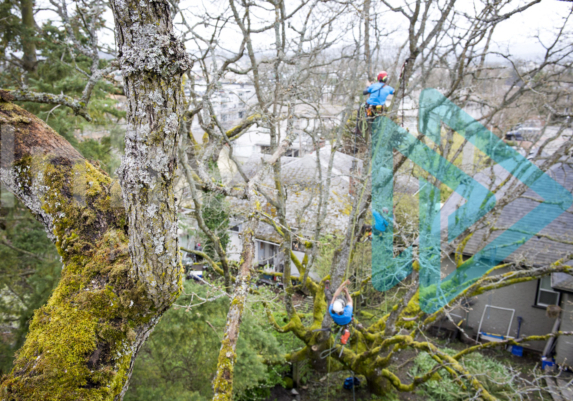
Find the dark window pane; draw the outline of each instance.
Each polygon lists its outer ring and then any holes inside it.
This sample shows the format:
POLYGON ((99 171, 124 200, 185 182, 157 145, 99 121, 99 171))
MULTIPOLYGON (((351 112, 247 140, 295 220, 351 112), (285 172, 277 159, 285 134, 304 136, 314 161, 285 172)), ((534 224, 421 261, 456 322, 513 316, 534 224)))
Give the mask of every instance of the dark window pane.
POLYGON ((539 304, 548 305, 556 305, 558 301, 558 293, 548 292, 540 290, 539 295, 538 302, 539 304))

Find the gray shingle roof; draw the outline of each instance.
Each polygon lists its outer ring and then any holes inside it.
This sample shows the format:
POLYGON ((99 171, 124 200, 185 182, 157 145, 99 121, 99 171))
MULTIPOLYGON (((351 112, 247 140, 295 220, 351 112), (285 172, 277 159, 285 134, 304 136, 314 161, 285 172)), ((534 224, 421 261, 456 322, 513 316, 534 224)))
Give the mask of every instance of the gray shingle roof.
MULTIPOLYGON (((281 172, 287 195, 287 220, 290 226, 298 233, 308 238, 314 232, 319 198, 319 179, 316 152, 300 158, 281 158, 282 167, 281 172)), ((347 228, 352 198, 349 192, 351 172, 354 160, 359 167, 363 164, 360 160, 348 155, 336 152, 334 158, 328 208, 323 227, 324 233, 342 233, 347 228)), ((269 155, 253 154, 244 166, 247 176, 252 177, 262 164, 261 159, 268 159, 269 155)), ((279 238, 273 228, 266 224, 259 224, 259 228, 256 234, 258 238, 278 242, 279 238)), ((320 152, 321 169, 323 173, 322 178, 325 182, 327 175, 328 159, 331 151, 327 148, 322 148, 320 152)), ((239 219, 246 211, 247 206, 244 201, 231 199, 233 214, 239 219)), ((262 185, 272 194, 276 190, 272 175, 268 174, 262 181, 262 185)), ((232 186, 237 187, 245 184, 243 179, 238 173, 231 180, 232 186)))
MULTIPOLYGON (((562 214, 538 233, 545 236, 534 236, 506 259, 508 260, 534 266, 545 266, 554 262, 573 252, 573 206, 568 211, 562 214), (558 242, 551 239, 557 239, 568 243, 558 242)), ((515 223, 521 219, 539 205, 537 201, 527 198, 540 199, 539 195, 529 188, 523 195, 504 207, 496 220, 492 221, 494 227, 503 229, 494 232, 484 241, 485 229, 478 230, 467 243, 463 253, 473 255, 515 223)), ((573 168, 565 163, 557 163, 546 173, 569 191, 573 191, 573 168)), ((484 170, 473 178, 488 187, 492 179, 498 184, 504 181, 508 175, 507 171, 497 165, 495 167, 484 170)), ((454 193, 443 206, 441 216, 442 228, 447 226, 447 216, 455 210, 462 199, 460 195, 454 193)), ((556 287, 564 290, 573 291, 573 277, 567 274, 560 274, 551 278, 556 287)), ((503 189, 495 195, 498 200, 505 195, 506 184, 503 189)), ((522 238, 523 233, 515 232, 515 240, 522 238)), ((533 215, 529 217, 533 222, 538 216, 533 215)))

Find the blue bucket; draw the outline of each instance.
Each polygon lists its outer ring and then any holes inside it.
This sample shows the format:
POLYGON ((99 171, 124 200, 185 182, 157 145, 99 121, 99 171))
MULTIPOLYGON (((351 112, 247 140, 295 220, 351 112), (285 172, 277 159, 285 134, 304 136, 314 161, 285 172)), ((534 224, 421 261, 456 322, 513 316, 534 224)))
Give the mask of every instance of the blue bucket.
POLYGON ((551 368, 555 366, 555 361, 552 357, 551 360, 550 360, 544 357, 542 357, 542 370, 544 370, 547 368, 551 368))
POLYGON ((521 357, 523 356, 523 347, 521 346, 517 346, 513 345, 511 350, 512 354, 516 356, 521 357))

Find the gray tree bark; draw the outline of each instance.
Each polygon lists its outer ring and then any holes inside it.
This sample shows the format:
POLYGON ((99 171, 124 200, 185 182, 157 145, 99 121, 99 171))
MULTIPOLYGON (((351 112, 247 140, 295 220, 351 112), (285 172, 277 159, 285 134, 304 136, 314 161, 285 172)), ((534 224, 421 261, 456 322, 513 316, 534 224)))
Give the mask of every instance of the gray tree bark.
POLYGON ((181 75, 190 68, 191 63, 180 40, 174 36, 169 4, 164 1, 130 1, 116 0, 111 2, 116 24, 119 58, 128 102, 127 115, 126 152, 119 171, 124 208, 111 178, 88 162, 67 142, 39 119, 9 102, 15 97, 9 92, 0 92, 0 123, 2 130, 2 153, 11 155, 8 161, 3 158, 0 174, 3 183, 21 199, 44 225, 56 244, 63 261, 62 280, 47 304, 36 312, 25 344, 19 352, 14 369, 2 382, 0 397, 6 400, 78 400, 123 399, 138 351, 163 313, 180 294, 182 281, 177 238, 177 218, 173 188, 177 165, 178 129, 183 109, 181 75))

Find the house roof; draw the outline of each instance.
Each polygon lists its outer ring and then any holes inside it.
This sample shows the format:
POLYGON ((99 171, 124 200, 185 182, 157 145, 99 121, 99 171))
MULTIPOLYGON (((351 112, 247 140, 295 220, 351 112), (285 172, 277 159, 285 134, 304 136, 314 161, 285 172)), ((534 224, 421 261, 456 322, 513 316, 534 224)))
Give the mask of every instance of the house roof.
POLYGON ((555 289, 573 292, 573 276, 566 273, 553 273, 551 277, 551 286, 555 289))
MULTIPOLYGON (((287 196, 287 220, 290 226, 299 234, 308 237, 315 232, 316 216, 319 201, 320 179, 316 151, 301 158, 281 157, 281 173, 287 196)), ((336 152, 334 158, 329 197, 328 209, 323 226, 324 233, 343 233, 347 227, 352 203, 352 197, 349 192, 353 165, 361 167, 362 161, 352 156, 336 152)), ((271 156, 254 153, 243 166, 246 175, 250 178, 262 167, 262 160, 268 160, 271 156)), ((280 238, 272 226, 265 224, 259 224, 259 228, 256 234, 257 238, 264 239, 275 242, 280 242, 280 238)), ((326 147, 319 151, 323 185, 326 181, 330 149, 326 147)), ((231 199, 233 214, 238 218, 247 212, 247 204, 243 200, 231 199)), ((261 181, 262 186, 271 194, 275 193, 275 186, 272 174, 267 174, 261 181)), ((238 187, 246 184, 241 175, 237 173, 231 180, 231 186, 238 187)))
MULTIPOLYGON (((545 266, 558 260, 573 252, 573 206, 538 233, 543 236, 534 236, 507 258, 506 260, 536 266, 545 266)), ((541 197, 529 188, 524 194, 504 207, 498 217, 491 223, 497 228, 508 228, 521 219, 540 204, 534 200, 541 197)), ((573 188, 573 168, 566 163, 562 162, 556 164, 545 173, 571 192, 573 188)), ((494 231, 485 241, 486 229, 480 229, 470 238, 463 252, 472 256, 489 243, 507 230, 494 231)), ((475 175, 474 179, 489 188, 492 180, 497 184, 501 184, 510 174, 498 165, 497 165, 475 175)), ((447 217, 466 201, 458 194, 454 192, 441 209, 441 223, 442 231, 447 225, 447 217)), ((556 288, 573 291, 573 277, 567 274, 553 274, 552 281, 556 288)), ((511 186, 508 182, 495 195, 499 201, 511 186)), ((523 237, 523 233, 515 232, 516 241, 523 237)), ((532 215, 527 218, 535 219, 541 216, 532 215)))

